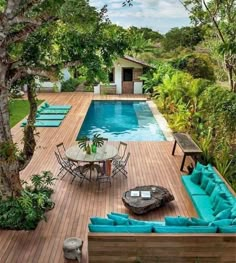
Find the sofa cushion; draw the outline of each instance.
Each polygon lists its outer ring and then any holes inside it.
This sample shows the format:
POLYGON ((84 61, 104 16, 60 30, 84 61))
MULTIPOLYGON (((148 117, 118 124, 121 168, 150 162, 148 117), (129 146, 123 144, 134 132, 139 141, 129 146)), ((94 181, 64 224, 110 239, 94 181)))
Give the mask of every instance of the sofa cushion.
POLYGON ((165 225, 168 226, 187 226, 189 221, 189 218, 185 217, 181 217, 181 216, 176 217, 166 216, 165 219, 165 225))
POLYGON ((211 226, 226 226, 231 225, 232 221, 232 219, 223 219, 221 220, 216 220, 211 222, 210 225, 211 226))
POLYGON ((211 195, 213 191, 216 186, 216 184, 213 180, 209 180, 207 185, 205 189, 206 193, 210 196, 211 195))
POLYGON ((127 218, 129 217, 129 215, 124 213, 111 212, 110 214, 122 217, 127 218))
POLYGON ((193 204, 197 211, 199 216, 206 221, 213 221, 214 219, 213 212, 214 212, 211 205, 209 197, 206 195, 193 195, 192 198, 193 204))
POLYGON ((198 185, 192 182, 191 177, 187 175, 185 175, 181 177, 183 183, 186 189, 190 196, 193 195, 204 195, 205 193, 205 191, 198 185))
POLYGON ((97 225, 115 225, 115 221, 110 219, 99 217, 91 217, 90 220, 92 224, 97 225))
POLYGON ((213 226, 153 226, 153 229, 155 233, 216 233, 217 227, 213 226))
POLYGON ((202 172, 196 169, 194 169, 190 177, 192 182, 196 184, 200 184, 202 176, 202 172))
POLYGON ((114 215, 108 214, 108 216, 107 214, 108 218, 114 220, 116 226, 117 225, 127 225, 129 224, 129 220, 126 218, 114 215))
POLYGON ((208 226, 209 224, 209 222, 199 218, 191 217, 189 220, 188 224, 192 226, 208 226))
POLYGON ((205 190, 207 186, 209 181, 214 179, 214 175, 212 173, 208 172, 204 172, 202 176, 201 184, 200 187, 204 190, 205 190))
POLYGON ((219 228, 219 232, 222 233, 236 233, 236 225, 231 225, 233 226, 220 226, 219 228))
POLYGON ((215 210, 220 201, 223 200, 227 201, 227 195, 225 193, 221 192, 215 197, 215 198, 212 203, 212 207, 214 211, 215 210))
POLYGON ((90 232, 95 232, 112 233, 151 233, 152 231, 152 225, 134 226, 114 226, 96 225, 89 224, 88 226, 90 232))
POLYGON ((229 209, 226 209, 220 212, 215 216, 215 220, 228 219, 232 218, 231 217, 231 208, 227 208, 229 209))
POLYGON ((160 225, 165 225, 165 222, 163 221, 147 221, 132 219, 130 217, 129 222, 129 224, 132 225, 152 225, 156 224, 154 225, 158 225, 162 226, 160 225))

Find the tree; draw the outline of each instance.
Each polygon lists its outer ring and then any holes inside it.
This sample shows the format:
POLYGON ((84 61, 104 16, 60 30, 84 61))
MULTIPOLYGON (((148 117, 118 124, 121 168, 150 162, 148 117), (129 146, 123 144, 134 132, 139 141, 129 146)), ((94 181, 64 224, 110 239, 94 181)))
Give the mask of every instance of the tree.
POLYGON ((36 143, 34 137, 35 129, 34 124, 37 107, 34 89, 34 76, 42 76, 52 79, 56 77, 62 67, 68 66, 83 65, 89 69, 91 75, 95 78, 95 74, 101 72, 102 64, 110 65, 114 54, 122 54, 122 51, 126 46, 121 35, 111 37, 105 30, 108 22, 104 21, 105 7, 100 12, 96 12, 95 8, 90 7, 87 0, 0 0, 0 111, 0 198, 6 198, 10 196, 19 196, 22 189, 19 174, 20 170, 24 169, 30 161, 34 153, 36 143), (9 121, 8 100, 8 91, 12 84, 22 79, 28 83, 28 97, 30 104, 30 111, 28 119, 28 124, 24 129, 24 145, 23 149, 20 153, 12 139, 9 121))
POLYGON ((236 92, 236 27, 236 0, 225 0, 221 1, 215 0, 208 1, 202 0, 195 0, 193 1, 185 0, 181 3, 187 8, 191 15, 190 17, 195 24, 199 24, 204 26, 211 32, 211 37, 217 40, 217 45, 216 49, 218 53, 222 59, 222 63, 226 72, 227 72, 229 84, 232 91, 236 92))
POLYGON ((163 46, 166 51, 170 51, 176 48, 181 47, 189 48, 193 49, 199 42, 203 40, 203 36, 202 29, 199 27, 184 27, 180 28, 173 28, 168 32, 165 35, 165 36, 162 41, 163 46))

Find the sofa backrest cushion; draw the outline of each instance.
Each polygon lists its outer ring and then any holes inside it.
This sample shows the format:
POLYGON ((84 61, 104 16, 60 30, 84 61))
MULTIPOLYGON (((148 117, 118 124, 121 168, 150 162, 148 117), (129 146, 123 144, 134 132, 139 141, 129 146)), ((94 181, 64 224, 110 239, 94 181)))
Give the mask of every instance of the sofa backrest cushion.
POLYGON ((120 216, 108 214, 107 217, 112 220, 114 220, 116 226, 117 225, 127 225, 129 224, 129 220, 126 218, 120 216))
POLYGON ((213 180, 209 180, 207 185, 205 189, 205 192, 208 193, 206 194, 210 196, 212 193, 214 189, 217 185, 216 184, 213 180))
POLYGON ((153 229, 155 233, 216 233, 217 227, 213 226, 153 226, 153 229))
POLYGON ((92 224, 97 225, 115 225, 115 221, 110 219, 99 217, 91 217, 90 220, 92 224))
POLYGON ((210 226, 227 226, 232 224, 233 220, 231 219, 224 219, 220 220, 216 220, 210 223, 210 226))
POLYGON ((199 218, 191 217, 189 220, 188 225, 193 226, 207 226, 209 225, 209 221, 205 221, 205 220, 199 218))
POLYGON ((194 169, 190 177, 191 177, 191 181, 196 184, 200 184, 201 183, 202 173, 202 172, 196 169, 194 169))
POLYGON ((216 206, 214 210, 214 214, 213 212, 214 216, 215 216, 222 211, 229 208, 232 208, 232 206, 229 201, 222 199, 220 199, 220 200, 216 206))
POLYGON ((124 213, 111 212, 110 214, 122 217, 127 218, 129 217, 129 215, 124 213))
POLYGON ((166 216, 165 219, 165 225, 168 226, 187 226, 189 222, 189 218, 180 216, 176 217, 166 216))

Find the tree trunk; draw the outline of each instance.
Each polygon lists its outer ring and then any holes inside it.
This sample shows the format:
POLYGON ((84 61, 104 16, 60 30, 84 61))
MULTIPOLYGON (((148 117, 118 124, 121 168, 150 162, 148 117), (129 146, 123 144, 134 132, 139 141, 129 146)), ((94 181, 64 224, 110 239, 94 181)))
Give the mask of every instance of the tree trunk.
POLYGON ((36 144, 34 133, 35 132, 35 128, 34 124, 36 119, 37 105, 35 89, 34 84, 34 80, 31 80, 27 88, 28 100, 30 104, 30 110, 27 122, 27 124, 24 129, 24 136, 23 141, 24 139, 23 157, 23 161, 20 168, 21 170, 25 168, 31 160, 35 150, 36 144))
POLYGON ((0 199, 19 195, 22 188, 19 175, 19 163, 17 159, 16 152, 16 147, 13 142, 10 130, 9 114, 8 107, 8 92, 5 81, 7 69, 6 65, 0 61, 0 199))

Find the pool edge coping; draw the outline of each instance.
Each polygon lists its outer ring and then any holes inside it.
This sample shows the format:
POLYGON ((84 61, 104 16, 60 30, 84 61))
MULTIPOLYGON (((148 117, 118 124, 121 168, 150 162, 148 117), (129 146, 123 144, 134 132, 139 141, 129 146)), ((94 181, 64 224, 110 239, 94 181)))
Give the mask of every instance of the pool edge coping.
POLYGON ((148 105, 154 117, 162 131, 167 141, 172 141, 174 140, 173 136, 173 132, 170 128, 166 120, 162 114, 161 114, 156 105, 152 100, 146 100, 146 102, 148 105))

